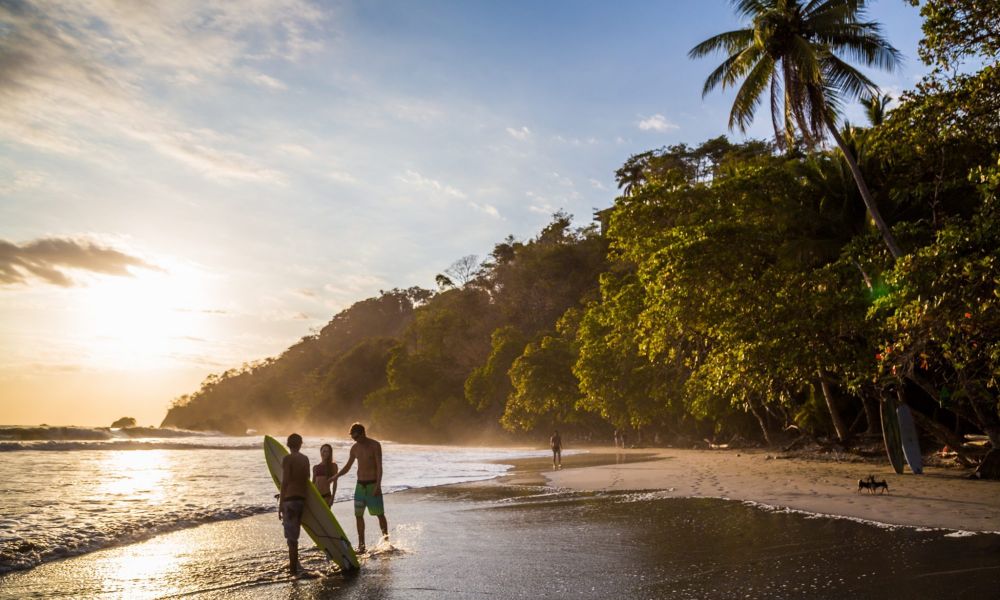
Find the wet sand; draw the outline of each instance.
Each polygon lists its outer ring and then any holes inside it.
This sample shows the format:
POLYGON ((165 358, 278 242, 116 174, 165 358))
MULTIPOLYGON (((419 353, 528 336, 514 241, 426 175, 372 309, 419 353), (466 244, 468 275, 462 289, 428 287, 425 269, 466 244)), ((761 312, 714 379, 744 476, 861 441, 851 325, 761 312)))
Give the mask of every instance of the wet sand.
MULTIPOLYGON (((281 571, 287 557, 276 515, 263 515, 166 534, 142 543, 95 552, 0 578, 0 598, 50 597, 343 598, 749 598, 994 598, 1000 582, 1000 535, 948 537, 945 532, 882 528, 862 523, 764 510, 725 500, 665 498, 658 492, 570 491, 539 485, 538 461, 528 461, 515 475, 496 481, 407 491, 386 496, 392 542, 364 559, 361 573, 343 576, 302 538, 304 564, 319 577, 293 580, 281 571)), ((595 476, 590 471, 656 469, 657 462, 630 462, 623 465, 594 466, 615 456, 584 455, 563 460, 567 468, 548 477, 595 476)), ((352 539, 356 537, 349 503, 338 503, 333 510, 352 539)), ((374 519, 369 518, 369 538, 377 530, 374 519)))
POLYGON ((969 480, 964 470, 927 467, 923 475, 896 475, 888 465, 778 458, 773 452, 759 451, 665 449, 656 452, 629 450, 619 456, 616 464, 546 473, 547 480, 557 487, 578 490, 612 491, 661 490, 660 497, 726 498, 819 514, 845 517, 894 525, 976 532, 1000 532, 1000 481, 969 480), (889 494, 857 494, 858 480, 870 474, 887 481, 889 494), (635 453, 646 461, 636 462, 635 453))

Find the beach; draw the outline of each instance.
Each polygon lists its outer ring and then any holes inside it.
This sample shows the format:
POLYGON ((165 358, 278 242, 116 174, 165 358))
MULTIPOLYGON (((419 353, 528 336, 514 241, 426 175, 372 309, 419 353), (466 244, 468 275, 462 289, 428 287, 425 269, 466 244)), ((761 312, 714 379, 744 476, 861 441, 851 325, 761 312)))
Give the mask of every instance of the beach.
MULTIPOLYGON (((567 470, 546 474, 547 481, 556 487, 576 490, 611 491, 658 490, 657 497, 723 498, 758 503, 767 506, 891 525, 960 531, 1000 533, 1000 481, 968 480, 969 471, 949 468, 926 467, 923 475, 895 474, 888 464, 873 464, 842 461, 785 458, 771 450, 703 450, 665 449, 655 452, 653 461, 626 463, 629 453, 623 453, 621 463, 582 469, 567 470), (857 481, 870 475, 887 482, 890 492, 877 494, 857 493, 857 481)), ((613 447, 601 451, 614 453, 613 447)))
MULTIPOLYGON (((856 497, 848 477, 873 466, 769 459, 756 453, 664 450, 620 454, 597 452, 563 457, 565 469, 554 473, 545 458, 519 459, 513 473, 491 480, 402 491, 386 496, 391 539, 363 559, 360 574, 343 575, 302 537, 303 563, 316 577, 292 579, 283 570, 287 558, 276 515, 264 514, 167 533, 139 543, 109 548, 0 577, 0 597, 375 598, 915 598, 995 597, 1000 575, 1000 535, 963 533, 996 516, 997 482, 970 482, 968 491, 958 486, 953 504, 933 496, 935 486, 961 482, 947 473, 892 479, 890 496, 856 497), (825 497, 826 509, 836 509, 840 495, 861 502, 882 502, 882 512, 906 508, 907 518, 921 514, 922 504, 939 502, 959 514, 889 527, 847 519, 817 517, 800 512, 819 505, 799 503, 812 496, 825 497), (769 499, 794 511, 766 509, 736 499, 763 503, 769 499), (766 492, 777 485, 783 492, 766 492)), ((337 502, 333 510, 352 540, 356 539, 350 502, 337 502)), ((873 512, 840 515, 888 523, 873 512)))

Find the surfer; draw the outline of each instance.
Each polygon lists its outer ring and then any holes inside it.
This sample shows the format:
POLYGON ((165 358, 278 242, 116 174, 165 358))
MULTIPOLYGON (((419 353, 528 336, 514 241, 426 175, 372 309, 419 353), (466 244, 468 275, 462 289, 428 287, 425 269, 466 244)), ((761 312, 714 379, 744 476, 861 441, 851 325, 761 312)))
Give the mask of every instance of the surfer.
POLYGON ((298 551, 298 542, 302 517, 304 509, 309 480, 309 459, 300 452, 303 440, 299 434, 293 433, 286 440, 291 453, 282 458, 282 471, 281 486, 279 496, 279 518, 282 522, 289 553, 289 570, 294 576, 299 572, 298 551))
POLYGON ((383 498, 381 486, 383 470, 381 446, 379 442, 366 436, 364 425, 355 422, 350 429, 350 435, 355 442, 350 451, 349 459, 345 465, 337 474, 337 478, 349 472, 356 460, 358 464, 357 475, 357 482, 354 495, 354 505, 359 541, 357 553, 362 555, 366 550, 365 537, 364 511, 367 506, 370 515, 377 517, 384 540, 388 538, 388 526, 384 511, 383 498))
POLYGON ((557 469, 561 468, 561 457, 562 441, 558 430, 555 430, 550 439, 550 444, 553 454, 553 469, 557 469))
POLYGON ((320 449, 321 462, 313 467, 313 481, 328 506, 332 506, 336 494, 337 484, 335 475, 338 469, 337 463, 332 460, 333 450, 331 444, 323 444, 320 449))

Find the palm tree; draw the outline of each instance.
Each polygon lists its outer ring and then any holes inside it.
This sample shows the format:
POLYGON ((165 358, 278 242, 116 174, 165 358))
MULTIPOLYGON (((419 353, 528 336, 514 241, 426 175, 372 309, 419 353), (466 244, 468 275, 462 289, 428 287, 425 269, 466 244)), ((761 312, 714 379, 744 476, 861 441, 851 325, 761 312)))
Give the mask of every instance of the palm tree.
POLYGON ((877 126, 883 123, 888 112, 888 106, 892 101, 892 97, 888 94, 877 94, 860 100, 864 107, 871 126, 877 126))
POLYGON ((883 37, 879 23, 863 21, 867 0, 733 0, 738 16, 751 21, 751 27, 718 34, 695 46, 689 53, 690 58, 699 58, 719 50, 729 55, 708 77, 703 87, 703 97, 717 86, 734 87, 741 81, 729 118, 729 129, 738 127, 742 132, 751 123, 762 96, 769 91, 772 122, 779 147, 793 146, 796 130, 807 145, 814 146, 829 131, 844 155, 869 213, 893 257, 898 259, 902 254, 889 228, 883 220, 854 157, 835 123, 844 100, 873 97, 879 94, 876 85, 837 54, 843 53, 867 66, 893 71, 902 61, 899 52, 883 37))

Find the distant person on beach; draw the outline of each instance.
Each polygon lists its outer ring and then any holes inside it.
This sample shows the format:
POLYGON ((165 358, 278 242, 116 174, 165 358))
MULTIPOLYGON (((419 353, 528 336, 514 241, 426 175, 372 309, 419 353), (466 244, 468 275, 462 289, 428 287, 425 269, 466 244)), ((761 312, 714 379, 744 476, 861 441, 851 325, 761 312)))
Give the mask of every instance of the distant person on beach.
POLYGON ((357 475, 357 482, 354 495, 354 505, 359 541, 357 552, 359 554, 366 552, 365 537, 364 511, 367 506, 370 515, 377 517, 381 530, 383 539, 388 539, 388 529, 387 520, 384 514, 383 496, 381 486, 383 470, 381 446, 379 442, 366 436, 365 427, 359 423, 354 423, 350 429, 350 435, 355 442, 350 451, 349 459, 345 465, 337 474, 338 478, 348 472, 356 460, 358 464, 357 475))
POLYGON ((553 454, 553 469, 557 469, 561 468, 561 459, 562 441, 558 430, 555 430, 550 439, 550 444, 553 454))
POLYGON ((619 448, 621 444, 619 432, 616 428, 614 431, 614 444, 615 448, 619 448))
POLYGON ((320 463, 314 466, 312 471, 313 475, 313 481, 328 506, 332 506, 336 492, 337 486, 336 475, 338 468, 337 463, 332 460, 333 450, 331 444, 323 444, 320 449, 321 458, 320 463))
POLYGON ((298 544, 301 523, 309 481, 309 459, 300 452, 303 440, 299 434, 293 433, 287 438, 287 444, 291 452, 282 459, 282 477, 279 498, 279 518, 282 522, 289 552, 289 570, 293 575, 297 574, 299 569, 298 554, 298 544))

